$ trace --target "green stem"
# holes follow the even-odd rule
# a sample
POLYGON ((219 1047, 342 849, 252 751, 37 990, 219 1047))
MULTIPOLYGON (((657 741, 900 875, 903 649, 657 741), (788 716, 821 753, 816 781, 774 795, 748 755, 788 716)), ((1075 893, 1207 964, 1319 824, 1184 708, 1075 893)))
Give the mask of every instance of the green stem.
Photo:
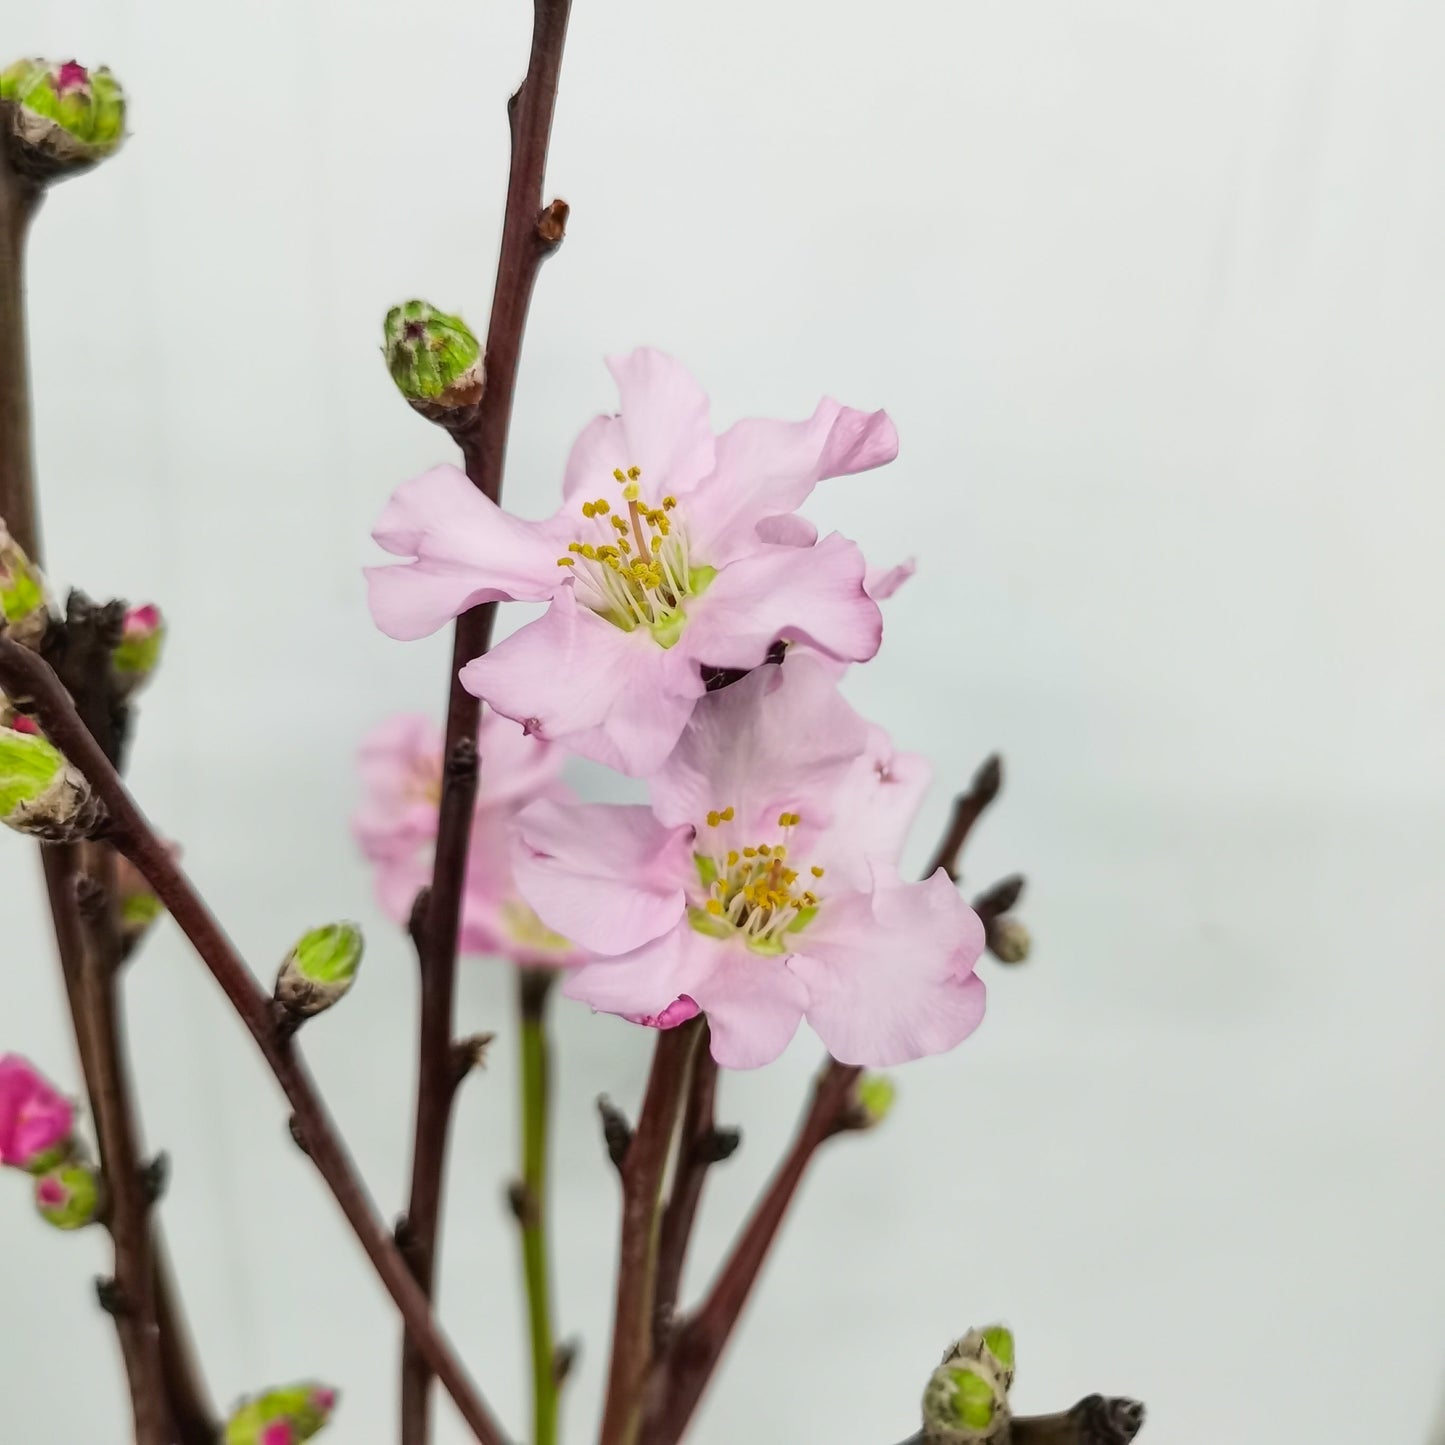
POLYGON ((518 1206, 531 1341, 534 1411, 533 1445, 556 1445, 558 1430, 558 1385, 551 1309, 549 1245, 547 1235, 547 1183, 550 1069, 550 1050, 546 1027, 546 1003, 555 976, 546 969, 518 967, 518 993, 520 1024, 522 1186, 518 1206))

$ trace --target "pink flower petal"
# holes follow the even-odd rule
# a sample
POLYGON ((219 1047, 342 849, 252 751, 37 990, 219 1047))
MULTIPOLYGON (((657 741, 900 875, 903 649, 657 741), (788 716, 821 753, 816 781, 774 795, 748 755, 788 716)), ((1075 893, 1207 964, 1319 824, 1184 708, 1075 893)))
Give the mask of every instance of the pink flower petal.
POLYGON ((873 891, 826 897, 815 920, 796 936, 801 951, 790 958, 788 967, 807 988, 807 1019, 834 1057, 842 1062, 877 1067, 892 1066, 953 1048, 975 1029, 984 1015, 985 985, 971 972, 984 947, 983 925, 942 870, 923 883, 904 883, 893 870, 875 869, 873 891))
POLYGON ((646 495, 659 498, 664 494, 685 492, 714 468, 715 442, 709 419, 709 398, 689 372, 673 358, 652 348, 641 348, 629 354, 610 357, 606 363, 618 385, 621 401, 620 421, 627 440, 628 454, 613 461, 597 485, 611 479, 611 468, 640 467, 646 495))
POLYGON ((798 547, 810 547, 816 543, 819 535, 817 527, 805 518, 795 513, 788 513, 764 518, 757 525, 756 533, 759 541, 778 545, 798 547))
POLYGON ((865 575, 864 586, 869 596, 878 601, 886 600, 892 597, 905 582, 912 578, 918 568, 915 558, 909 558, 889 569, 869 569, 865 575))
POLYGON ((773 1062, 787 1048, 803 1018, 807 1000, 807 989, 788 969, 782 958, 755 956, 739 944, 717 944, 708 975, 693 986, 691 993, 708 1017, 711 1054, 718 1064, 733 1069, 751 1069, 773 1062))
POLYGON ((834 532, 812 547, 758 545, 753 553, 724 568, 692 608, 682 644, 702 663, 721 668, 749 668, 760 663, 776 640, 796 640, 844 661, 864 661, 876 654, 882 638, 882 613, 863 588, 864 560, 856 545, 834 532))
POLYGON ((730 686, 701 699, 670 758, 649 782, 654 811, 665 824, 693 823, 703 836, 708 812, 733 807, 735 816, 722 847, 745 846, 776 838, 780 813, 795 810, 803 817, 793 837, 799 847, 818 835, 832 819, 832 798, 867 743, 867 726, 842 698, 827 670, 811 655, 799 653, 780 664, 765 664, 730 686))
POLYGON ((661 648, 646 631, 625 632, 577 603, 570 589, 563 589, 544 616, 518 631, 461 671, 462 685, 532 733, 629 774, 643 776, 669 755, 704 686, 700 675, 683 647, 661 648))
POLYGON ((392 495, 372 535, 387 552, 416 559, 404 565, 366 568, 372 617, 385 634, 405 641, 425 636, 477 603, 492 600, 546 600, 564 581, 556 561, 567 545, 559 522, 531 523, 510 516, 489 500, 454 466, 438 466, 404 484, 392 495))
POLYGON ((16 1055, 0 1056, 0 1164, 24 1168, 65 1142, 70 1136, 74 1122, 74 1108, 28 1060, 16 1055))
POLYGON ((855 760, 835 797, 833 823, 815 852, 817 862, 826 866, 830 875, 838 874, 852 886, 864 889, 870 887, 870 863, 897 864, 932 778, 932 766, 923 755, 897 752, 885 731, 870 724, 864 753, 855 760))
POLYGON ((537 803, 523 810, 516 819, 512 868, 519 892, 545 924, 597 954, 624 954, 674 928, 686 907, 684 885, 693 869, 690 828, 663 826, 644 805, 537 803))
POLYGON ((709 975, 715 952, 724 945, 695 931, 684 919, 670 931, 625 954, 588 961, 565 977, 562 993, 599 1011, 616 1014, 634 1021, 661 1018, 684 996, 692 997, 693 984, 709 975))
POLYGON ((599 415, 590 422, 579 435, 570 452, 564 475, 563 492, 565 500, 588 499, 604 496, 611 500, 615 494, 614 470, 632 465, 629 459, 630 448, 621 418, 614 415, 599 415))
POLYGON ((801 423, 749 418, 736 424, 718 439, 716 470, 687 500, 683 514, 699 556, 718 567, 751 549, 759 522, 767 517, 793 512, 806 500, 819 480, 874 468, 891 461, 897 452, 897 432, 885 412, 862 413, 825 398, 810 419, 801 423))

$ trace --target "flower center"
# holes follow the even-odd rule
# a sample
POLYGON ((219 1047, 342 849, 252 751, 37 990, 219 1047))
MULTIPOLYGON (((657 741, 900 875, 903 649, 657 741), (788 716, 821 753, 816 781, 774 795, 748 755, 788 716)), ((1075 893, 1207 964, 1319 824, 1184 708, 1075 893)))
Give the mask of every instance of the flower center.
POLYGON ((707 824, 718 844, 711 852, 703 851, 701 835, 695 863, 703 892, 701 903, 689 908, 689 920, 695 930, 719 938, 737 937, 755 953, 774 955, 786 952, 785 936, 802 930, 814 918, 823 898, 815 891, 826 870, 816 865, 803 872, 790 865, 787 838, 801 820, 799 814, 785 811, 778 818, 779 840, 734 848, 725 846, 735 814, 732 806, 707 814, 707 824))
POLYGON ((686 620, 685 602, 702 592, 716 574, 714 569, 692 563, 685 529, 674 524, 675 497, 665 496, 655 508, 641 498, 639 467, 615 470, 613 476, 622 488, 622 505, 616 508, 604 497, 581 503, 584 536, 569 544, 568 555, 558 558, 558 566, 575 569, 577 600, 624 631, 647 628, 660 646, 671 647, 678 639, 686 620))

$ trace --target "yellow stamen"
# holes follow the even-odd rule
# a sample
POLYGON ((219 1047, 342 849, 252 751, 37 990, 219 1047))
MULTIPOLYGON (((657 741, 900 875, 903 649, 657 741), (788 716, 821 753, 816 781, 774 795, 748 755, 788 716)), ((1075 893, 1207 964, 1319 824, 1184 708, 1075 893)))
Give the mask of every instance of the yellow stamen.
POLYGON ((815 878, 822 878, 825 874, 825 870, 822 866, 813 865, 810 870, 812 874, 815 878))
POLYGON ((569 556, 567 557, 561 557, 556 560, 559 567, 575 567, 575 559, 569 556))

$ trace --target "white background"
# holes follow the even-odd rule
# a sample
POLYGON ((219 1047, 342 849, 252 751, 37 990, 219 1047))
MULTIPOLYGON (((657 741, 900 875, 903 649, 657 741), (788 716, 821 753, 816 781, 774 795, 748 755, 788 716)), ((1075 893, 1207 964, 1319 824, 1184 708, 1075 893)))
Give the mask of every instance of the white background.
MULTIPOLYGON (((525 514, 549 512, 572 434, 613 399, 600 357, 645 341, 682 355, 712 389, 716 417, 807 414, 822 392, 895 414, 904 452, 888 472, 828 484, 811 509, 885 563, 916 553, 920 575, 888 608, 884 655, 849 681, 852 699, 939 768, 913 853, 921 861, 956 786, 995 745, 1007 753, 1009 789, 971 851, 970 882, 1025 868, 1037 956, 1012 975, 990 963, 991 1017, 956 1055, 901 1070, 898 1112, 881 1134, 836 1144, 816 1169, 695 1434, 708 1445, 886 1445, 911 1431, 921 1382, 952 1332, 1001 1314, 1020 1334, 1022 1408, 1054 1409, 1095 1388, 1144 1397, 1163 1445, 1327 1439, 1423 1440, 1445 1368, 1445 1071, 1442 467, 1445 10, 1416 0, 903 0, 888 6, 839 0, 577 0, 548 186, 574 206, 566 245, 541 276, 522 376, 507 494, 525 514)), ((449 450, 395 399, 376 353, 385 306, 418 293, 484 323, 505 177, 504 97, 525 64, 525 1, 2 0, 5 49, 111 62, 133 93, 133 140, 118 160, 53 194, 35 230, 31 293, 44 523, 58 579, 162 602, 175 623, 166 672, 144 704, 134 786, 262 975, 305 924, 353 914, 372 931, 364 986, 304 1041, 379 1201, 399 1205, 408 1149, 415 992, 409 950, 377 914, 347 834, 355 740, 391 708, 441 706, 446 644, 395 645, 370 628, 359 573, 387 489, 449 450)), ((394 1440, 396 1325, 326 1195, 288 1140, 279 1096, 208 978, 168 927, 134 967, 129 993, 148 1138, 175 1159, 164 1219, 218 1396, 309 1373, 344 1388, 338 1441, 394 1440)), ((118 1441, 125 1431, 112 1337, 89 1289, 106 1241, 43 1231, 15 1176, 0 1180, 0 1373, 5 1439, 118 1441)), ((465 971, 463 1024, 503 1031, 491 1068, 464 1091, 448 1212, 443 1313, 471 1369, 516 1431, 524 1421, 515 1239, 500 1199, 514 1153, 508 977, 483 962, 465 971)), ((600 1088, 636 1103, 648 1039, 568 1005, 561 1022, 557 1224, 562 1326, 585 1340, 566 1414, 574 1441, 592 1433, 605 1351, 616 1207, 590 1104, 600 1088)), ((5 926, 0 1043, 77 1079, 28 847, 0 840, 5 926)), ((779 1066, 726 1080, 723 1108, 747 1138, 706 1199, 698 1286, 781 1148, 818 1050, 805 1036, 779 1066)))

